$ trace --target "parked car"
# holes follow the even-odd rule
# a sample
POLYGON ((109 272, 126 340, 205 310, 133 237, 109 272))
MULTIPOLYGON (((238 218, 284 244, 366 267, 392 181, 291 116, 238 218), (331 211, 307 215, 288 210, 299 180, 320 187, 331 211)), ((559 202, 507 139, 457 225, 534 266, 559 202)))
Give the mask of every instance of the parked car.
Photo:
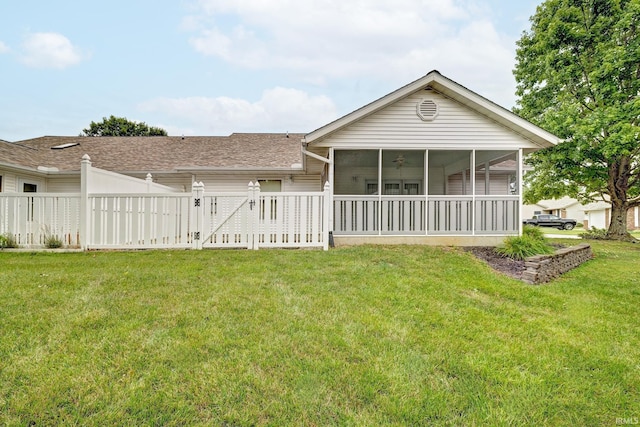
POLYGON ((576 225, 577 221, 573 219, 562 218, 555 215, 547 214, 541 214, 537 215, 534 215, 533 218, 524 220, 523 223, 526 225, 530 225, 546 227, 551 227, 560 229, 569 230, 573 229, 576 225))

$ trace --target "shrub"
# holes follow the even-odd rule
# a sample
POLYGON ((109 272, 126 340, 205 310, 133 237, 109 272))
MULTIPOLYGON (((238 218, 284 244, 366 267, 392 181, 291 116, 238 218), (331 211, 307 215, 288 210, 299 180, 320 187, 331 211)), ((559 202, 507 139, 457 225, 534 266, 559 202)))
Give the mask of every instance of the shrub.
POLYGON ((584 239, 601 240, 606 240, 607 238, 606 233, 606 229, 599 229, 595 227, 591 227, 591 229, 582 233, 579 234, 580 237, 584 239))
POLYGON ((48 235, 47 237, 46 235, 44 242, 46 247, 50 249, 60 248, 64 245, 61 239, 55 235, 48 235))
POLYGON ((503 256, 519 260, 523 260, 530 256, 542 254, 549 254, 554 252, 554 248, 550 244, 544 236, 543 232, 539 228, 530 226, 524 226, 522 236, 511 236, 505 239, 503 245, 496 248, 497 253, 503 256))
POLYGON ((524 225, 522 235, 525 236, 538 240, 545 240, 544 233, 544 231, 539 227, 534 226, 530 225, 524 225))
POLYGON ((17 248, 18 246, 17 242, 14 235, 8 232, 0 236, 0 248, 17 248))

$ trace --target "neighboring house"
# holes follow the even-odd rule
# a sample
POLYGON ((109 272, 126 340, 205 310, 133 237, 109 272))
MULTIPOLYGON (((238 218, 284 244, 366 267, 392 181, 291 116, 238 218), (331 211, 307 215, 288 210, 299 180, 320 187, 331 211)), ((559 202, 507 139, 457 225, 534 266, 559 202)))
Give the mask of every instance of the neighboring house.
POLYGON ((584 214, 582 205, 575 199, 566 196, 560 199, 542 200, 535 204, 523 206, 523 218, 532 218, 533 215, 540 214, 552 214, 562 218, 567 218, 576 219, 578 223, 582 223, 582 218, 584 214))
MULTIPOLYGON (((611 207, 610 203, 602 201, 591 203, 583 206, 584 216, 584 224, 585 228, 590 228, 594 227, 600 229, 605 229, 609 227, 611 216, 611 207)), ((640 206, 627 210, 627 230, 640 230, 640 206)))
MULTIPOLYGON (((523 205, 523 217, 528 218, 537 213, 548 214, 554 214, 564 218, 569 218, 576 219, 578 223, 583 225, 585 229, 589 229, 593 227, 600 229, 605 229, 609 227, 611 216, 611 206, 609 202, 601 200, 584 205, 575 199, 569 197, 565 197, 555 200, 543 200, 535 204, 527 205, 523 205)), ((627 230, 636 230, 640 229, 640 208, 636 207, 629 210, 627 214, 627 230)))
POLYGON ((424 243, 465 245, 496 244, 506 236, 519 233, 523 216, 521 190, 523 157, 528 153, 558 143, 558 138, 437 72, 433 72, 337 120, 307 134, 233 134, 227 137, 151 137, 137 138, 115 137, 45 137, 11 143, 0 142, 0 192, 76 192, 81 188, 80 159, 87 153, 95 167, 138 178, 146 178, 180 191, 190 191, 192 183, 203 182, 206 191, 224 192, 246 190, 248 182, 260 182, 262 191, 300 192, 321 191, 329 182, 332 214, 327 225, 337 243, 424 243))

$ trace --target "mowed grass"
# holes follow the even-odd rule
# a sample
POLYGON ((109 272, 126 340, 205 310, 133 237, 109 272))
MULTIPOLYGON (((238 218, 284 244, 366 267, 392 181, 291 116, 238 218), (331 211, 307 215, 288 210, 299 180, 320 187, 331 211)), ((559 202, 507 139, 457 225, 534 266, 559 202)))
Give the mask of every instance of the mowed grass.
POLYGON ((365 425, 614 425, 621 419, 640 417, 640 262, 640 244, 593 242, 596 258, 552 283, 535 287, 499 275, 461 249, 412 246, 339 248, 328 252, 299 250, 95 252, 83 253, 0 253, 0 425, 365 425))

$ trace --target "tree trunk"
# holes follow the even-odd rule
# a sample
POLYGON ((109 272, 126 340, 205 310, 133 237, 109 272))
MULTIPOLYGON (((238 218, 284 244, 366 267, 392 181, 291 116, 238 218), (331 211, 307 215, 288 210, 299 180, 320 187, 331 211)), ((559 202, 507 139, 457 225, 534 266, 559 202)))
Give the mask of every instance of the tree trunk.
POLYGON ((606 234, 608 239, 614 240, 635 241, 635 240, 629 233, 627 229, 627 214, 628 208, 626 205, 612 202, 611 215, 611 219, 609 227, 606 234))
POLYGON ((607 238, 612 240, 637 241, 629 233, 627 229, 627 212, 630 206, 627 200, 628 183, 631 173, 630 160, 627 156, 622 156, 615 162, 610 165, 608 185, 611 207, 611 218, 609 227, 606 234, 607 238))

